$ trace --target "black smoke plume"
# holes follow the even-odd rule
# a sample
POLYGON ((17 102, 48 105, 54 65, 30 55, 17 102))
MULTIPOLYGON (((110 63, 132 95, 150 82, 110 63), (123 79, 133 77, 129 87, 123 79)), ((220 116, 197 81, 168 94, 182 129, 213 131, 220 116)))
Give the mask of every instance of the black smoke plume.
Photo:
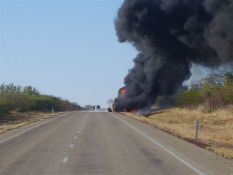
POLYGON ((189 79, 191 75, 190 70, 192 63, 209 67, 217 67, 223 64, 233 61, 233 0, 125 0, 118 12, 117 18, 115 22, 116 31, 120 42, 128 42, 134 45, 139 52, 134 61, 135 65, 129 72, 124 81, 127 92, 125 97, 119 97, 116 101, 118 108, 125 108, 130 109, 141 108, 153 104, 158 95, 172 95, 182 84, 185 80, 189 79))

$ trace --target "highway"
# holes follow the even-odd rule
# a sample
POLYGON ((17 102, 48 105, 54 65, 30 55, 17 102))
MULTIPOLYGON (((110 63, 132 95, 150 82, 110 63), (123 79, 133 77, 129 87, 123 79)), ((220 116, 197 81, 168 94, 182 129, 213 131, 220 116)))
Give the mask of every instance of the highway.
POLYGON ((31 124, 26 126, 6 133, 0 136, 0 175, 233 175, 233 162, 222 158, 210 152, 168 134, 151 126, 116 113, 92 112, 67 112, 56 118, 31 124))

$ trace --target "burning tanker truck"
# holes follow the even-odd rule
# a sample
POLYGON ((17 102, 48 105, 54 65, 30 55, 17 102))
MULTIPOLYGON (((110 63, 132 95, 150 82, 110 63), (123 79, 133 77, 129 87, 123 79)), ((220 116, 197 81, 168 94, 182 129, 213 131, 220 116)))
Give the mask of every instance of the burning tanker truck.
POLYGON ((118 105, 117 99, 122 98, 124 98, 126 94, 126 88, 124 87, 120 88, 118 91, 118 95, 113 104, 113 110, 119 112, 125 112, 130 111, 128 109, 123 106, 122 107, 119 103, 118 105))
POLYGON ((123 87, 118 90, 118 95, 114 102, 113 107, 114 111, 121 112, 131 112, 141 115, 146 115, 150 114, 150 106, 147 106, 143 108, 128 108, 125 106, 120 105, 122 104, 118 104, 118 100, 122 98, 125 98, 127 93, 127 91, 126 87, 123 87))
POLYGON ((149 109, 154 103, 158 95, 161 96, 173 95, 182 84, 192 76, 190 70, 193 64, 200 65, 209 68, 217 68, 223 65, 232 65, 233 59, 233 0, 125 0, 119 10, 115 23, 116 32, 120 42, 124 42, 131 43, 139 53, 134 59, 134 66, 129 72, 124 81, 125 87, 120 89, 117 97, 115 101, 115 107, 116 111, 131 111, 141 109, 149 109))

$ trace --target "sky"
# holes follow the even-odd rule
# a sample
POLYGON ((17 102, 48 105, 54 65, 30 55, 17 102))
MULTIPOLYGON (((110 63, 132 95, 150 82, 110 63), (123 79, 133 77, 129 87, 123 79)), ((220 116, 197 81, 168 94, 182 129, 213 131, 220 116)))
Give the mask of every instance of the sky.
POLYGON ((123 80, 128 71, 133 65, 132 59, 136 56, 137 52, 130 44, 123 44, 118 42, 114 27, 114 19, 116 18, 117 12, 123 1, 119 0, 20 0, 0 0, 0 83, 12 83, 23 86, 30 85, 35 87, 42 93, 57 96, 77 103, 83 106, 87 104, 107 106, 107 100, 116 97, 118 89, 123 86, 123 80))

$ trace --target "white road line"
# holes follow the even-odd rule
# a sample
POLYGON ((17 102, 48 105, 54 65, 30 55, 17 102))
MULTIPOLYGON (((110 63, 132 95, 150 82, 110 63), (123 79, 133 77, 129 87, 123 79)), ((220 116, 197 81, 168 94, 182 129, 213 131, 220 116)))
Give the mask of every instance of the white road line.
POLYGON ((74 148, 74 144, 72 144, 71 143, 70 148, 74 148))
POLYGON ((46 122, 41 124, 28 129, 18 134, 12 136, 6 139, 2 140, 0 140, 0 144, 15 138, 21 135, 22 135, 27 132, 32 130, 41 126, 49 123, 59 118, 54 118, 56 119, 52 119, 48 121, 46 121, 46 122))
POLYGON ((77 131, 77 134, 81 133, 79 132, 81 131, 77 131))
POLYGON ((109 114, 116 119, 121 121, 124 124, 132 129, 133 129, 140 134, 158 146, 175 158, 188 167, 200 175, 208 175, 204 173, 189 163, 179 156, 174 153, 164 146, 157 141, 153 139, 138 129, 132 125, 125 121, 113 114, 109 114))
POLYGON ((63 159, 63 163, 67 163, 68 161, 68 157, 66 157, 63 159))
POLYGON ((78 139, 77 135, 76 137, 75 135, 74 139, 78 139))

